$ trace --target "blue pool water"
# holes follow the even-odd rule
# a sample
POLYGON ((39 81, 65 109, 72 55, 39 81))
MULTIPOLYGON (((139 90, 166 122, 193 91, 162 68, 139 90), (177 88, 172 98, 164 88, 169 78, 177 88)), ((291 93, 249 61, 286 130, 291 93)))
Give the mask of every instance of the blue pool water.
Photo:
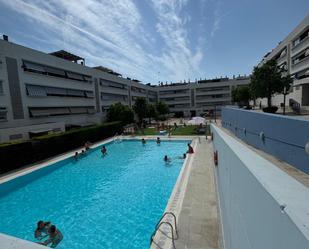
POLYGON ((164 210, 183 164, 183 159, 176 159, 185 152, 187 141, 162 141, 160 146, 153 141, 148 141, 144 147, 140 141, 133 140, 116 143, 107 144, 108 155, 103 158, 99 148, 89 151, 87 155, 75 162, 71 158, 7 183, 0 185, 0 232, 28 240, 34 241, 33 233, 38 220, 50 221, 57 226, 64 235, 64 239, 57 248, 62 249, 129 248, 148 248, 150 236, 156 223, 162 214, 164 210), (173 159, 171 165, 166 165, 163 160, 165 153, 173 159))

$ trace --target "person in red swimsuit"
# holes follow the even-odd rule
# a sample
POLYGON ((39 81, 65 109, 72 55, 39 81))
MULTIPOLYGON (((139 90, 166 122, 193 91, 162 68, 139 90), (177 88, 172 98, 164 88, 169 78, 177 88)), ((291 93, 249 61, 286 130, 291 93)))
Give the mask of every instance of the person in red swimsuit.
POLYGON ((188 149, 187 153, 189 154, 193 154, 194 152, 193 148, 190 144, 189 142, 188 145, 188 149))

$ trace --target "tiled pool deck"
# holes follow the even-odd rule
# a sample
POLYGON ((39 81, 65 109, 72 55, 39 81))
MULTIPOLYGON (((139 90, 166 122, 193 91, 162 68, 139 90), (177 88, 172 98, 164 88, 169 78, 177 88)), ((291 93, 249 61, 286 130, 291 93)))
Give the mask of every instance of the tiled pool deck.
MULTIPOLYGON (((196 248, 214 249, 218 248, 219 228, 217 198, 215 182, 214 166, 212 158, 212 143, 204 137, 192 136, 176 136, 168 138, 163 136, 162 140, 168 139, 175 140, 191 139, 195 152, 193 155, 189 155, 185 161, 185 164, 181 171, 165 211, 172 211, 177 217, 177 224, 179 236, 175 243, 177 249, 198 249, 196 248)), ((64 159, 73 155, 74 151, 70 152, 29 167, 24 168, 16 172, 4 176, 0 176, 0 183, 46 166, 50 164, 64 159)), ((38 248, 47 248, 42 246, 5 235, 0 233, 0 248, 11 249, 21 248, 25 249, 38 248)), ((172 241, 159 231, 155 239, 156 243, 152 243, 151 248, 172 248, 172 241)), ((112 139, 108 139, 93 145, 95 147, 107 142, 112 141, 112 139)), ((145 139, 152 139, 157 138, 154 136, 144 136, 145 139)), ((162 227, 162 230, 169 234, 167 227, 162 227)), ((167 217, 166 221, 171 221, 171 217, 167 217)), ((133 137, 123 137, 123 139, 130 139, 133 137)), ((142 137, 134 137, 134 139, 142 137)))

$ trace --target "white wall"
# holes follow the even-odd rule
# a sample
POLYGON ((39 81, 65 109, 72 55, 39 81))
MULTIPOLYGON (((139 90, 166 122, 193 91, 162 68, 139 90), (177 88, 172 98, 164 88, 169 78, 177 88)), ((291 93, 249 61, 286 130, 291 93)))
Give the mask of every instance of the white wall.
POLYGON ((218 151, 219 164, 217 168, 217 178, 224 235, 225 249, 231 249, 309 249, 309 189, 282 171, 270 162, 262 158, 243 144, 237 141, 218 127, 212 125, 211 129, 214 134, 214 149, 218 151), (284 211, 279 207, 285 205, 284 211))

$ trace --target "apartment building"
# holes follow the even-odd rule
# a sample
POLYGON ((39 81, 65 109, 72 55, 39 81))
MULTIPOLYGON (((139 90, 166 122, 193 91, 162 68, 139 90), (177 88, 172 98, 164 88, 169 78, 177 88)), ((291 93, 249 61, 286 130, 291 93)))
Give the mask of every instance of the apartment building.
POLYGON ((155 103, 160 100, 167 103, 172 113, 181 112, 186 116, 194 116, 213 109, 220 113, 221 105, 231 104, 231 92, 234 87, 249 84, 249 77, 237 77, 233 79, 223 78, 211 80, 201 80, 197 82, 183 84, 177 83, 155 86, 148 84, 143 84, 135 79, 125 78, 120 74, 102 66, 94 67, 85 66, 85 59, 62 50, 48 54, 10 42, 5 35, 0 42, 0 142, 21 139, 26 139, 49 132, 63 131, 70 127, 82 127, 101 122, 110 106, 114 103, 118 102, 132 107, 138 97, 144 97, 151 103, 155 103))
POLYGON ((106 111, 112 103, 119 102, 132 106, 137 96, 145 97, 151 102, 157 102, 157 95, 153 88, 142 84, 137 81, 121 77, 121 75, 102 67, 93 68, 85 66, 85 59, 64 51, 59 51, 48 54, 9 42, 8 37, 4 36, 4 40, 0 40, 0 142, 18 139, 27 139, 32 136, 49 132, 64 131, 66 127, 85 126, 98 123, 104 118, 106 111))
MULTIPOLYGON (((265 62, 271 59, 275 59, 279 67, 285 70, 289 74, 293 77, 293 85, 287 97, 286 105, 292 102, 296 102, 300 104, 303 108, 309 108, 309 15, 283 40, 279 43, 277 47, 270 52, 266 54, 262 60, 259 65, 261 65, 265 62)), ((273 97, 272 101, 274 105, 280 105, 283 101, 283 95, 281 94, 273 97)), ((266 104, 266 100, 263 100, 263 104, 267 105, 266 104)))
POLYGON ((248 85, 250 81, 249 77, 245 76, 239 76, 232 79, 227 78, 223 78, 207 80, 202 80, 194 82, 186 83, 173 83, 169 85, 163 85, 156 87, 158 90, 158 99, 167 103, 171 112, 174 113, 178 112, 182 112, 184 116, 194 116, 202 114, 206 112, 212 111, 216 111, 217 114, 220 115, 221 109, 222 106, 231 104, 232 100, 231 95, 232 90, 239 86, 248 85))

